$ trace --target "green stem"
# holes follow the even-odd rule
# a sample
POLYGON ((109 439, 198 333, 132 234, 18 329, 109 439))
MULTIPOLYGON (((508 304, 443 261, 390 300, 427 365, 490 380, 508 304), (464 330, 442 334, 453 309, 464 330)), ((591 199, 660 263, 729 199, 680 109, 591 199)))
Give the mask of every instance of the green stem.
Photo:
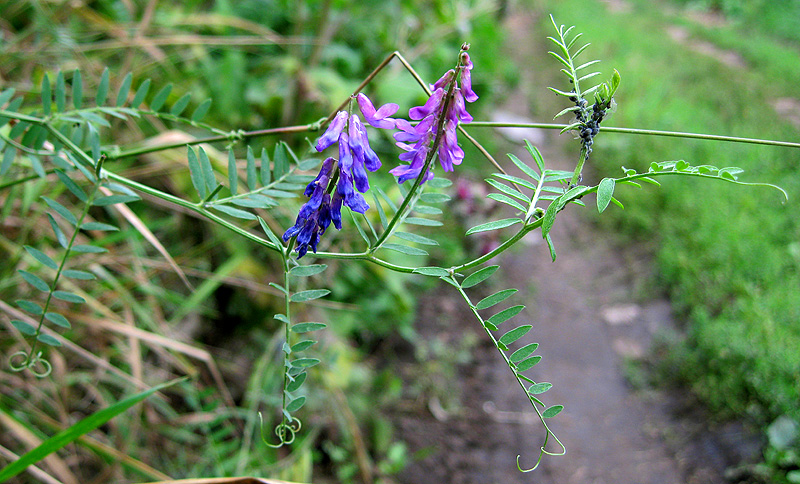
MULTIPOLYGON (((800 143, 772 140, 707 134, 656 130, 615 127, 604 126, 600 128, 600 132, 642 135, 695 139, 753 144, 795 148, 800 148, 800 143)), ((552 129, 561 130, 569 125, 562 124, 544 123, 514 123, 500 122, 474 121, 469 125, 472 127, 485 127, 502 128, 506 127, 523 128, 552 129)))

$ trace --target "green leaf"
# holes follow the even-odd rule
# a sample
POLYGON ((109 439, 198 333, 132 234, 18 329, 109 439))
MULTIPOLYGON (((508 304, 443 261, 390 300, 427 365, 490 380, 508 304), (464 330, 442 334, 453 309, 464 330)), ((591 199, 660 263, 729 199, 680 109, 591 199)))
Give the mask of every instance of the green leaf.
POLYGON ((172 89, 172 84, 167 84, 157 93, 153 99, 150 104, 150 109, 153 111, 159 111, 166 101, 172 89))
POLYGON ((430 254, 425 250, 400 244, 389 243, 385 243, 380 247, 382 248, 399 252, 407 255, 418 256, 423 256, 430 254))
POLYGON ((552 228, 555 221, 556 216, 560 207, 560 197, 552 201, 548 207, 543 217, 541 228, 543 238, 549 237, 549 233, 552 228))
POLYGON ((54 270, 58 268, 57 263, 47 255, 41 251, 37 249, 30 246, 24 246, 24 249, 33 257, 38 261, 44 265, 54 270))
POLYGON ((149 91, 151 83, 151 79, 146 79, 138 88, 131 103, 131 108, 138 108, 142 103, 145 99, 149 91))
MULTIPOLYGON (((316 341, 312 340, 304 340, 292 345, 291 350, 293 352, 301 352, 309 348, 315 344, 316 344, 316 341)), ((294 390, 289 390, 292 391, 294 390)))
POLYGON ((485 180, 495 188, 508 195, 526 203, 530 203, 531 199, 525 195, 523 193, 496 180, 490 178, 485 180))
MULTIPOLYGON (((287 315, 281 314, 275 314, 273 317, 274 319, 279 321, 285 324, 290 324, 290 322, 286 316, 287 315)), ((269 285, 277 288, 282 292, 286 292, 284 288, 283 287, 273 283, 270 283, 269 285)))
POLYGON ((187 93, 182 96, 175 102, 170 110, 170 114, 174 116, 180 116, 188 105, 191 99, 191 94, 187 93))
POLYGON ((201 147, 198 148, 199 161, 203 176, 204 182, 209 193, 211 193, 216 188, 218 184, 215 177, 213 169, 208 156, 204 149, 201 147))
POLYGON ((283 247, 282 240, 277 237, 267 224, 261 217, 257 217, 260 225, 270 241, 277 247, 283 247))
POLYGON ((35 288, 43 292, 49 292, 50 288, 48 284, 43 280, 34 274, 31 273, 24 270, 18 270, 23 279, 35 288))
POLYGON ((43 314, 43 309, 36 303, 31 301, 25 300, 15 300, 16 305, 25 311, 33 315, 38 316, 43 314))
POLYGON ((83 89, 81 75, 80 71, 76 69, 73 74, 72 83, 72 91, 73 105, 75 109, 80 109, 82 104, 83 94, 83 89))
POLYGON ((53 291, 52 296, 56 298, 67 302, 74 303, 85 303, 85 299, 77 295, 67 291, 57 290, 59 291, 53 291))
POLYGON ((293 267, 289 272, 290 275, 300 277, 305 277, 315 275, 320 273, 324 271, 328 266, 324 264, 312 264, 314 265, 299 266, 293 267))
POLYGON ((514 352, 509 356, 509 360, 513 363, 516 363, 523 360, 531 355, 538 347, 538 343, 531 343, 520 348, 514 352))
POLYGON ((250 196, 243 198, 238 198, 231 200, 231 203, 238 206, 248 208, 257 208, 264 209, 276 206, 278 204, 273 200, 266 197, 259 197, 258 194, 251 194, 250 196))
POLYGON ((519 362, 516 366, 517 372, 522 372, 526 371, 530 369, 534 366, 540 361, 542 357, 538 355, 525 359, 519 362))
POLYGON ((41 333, 37 335, 36 339, 42 343, 49 345, 49 346, 58 347, 62 346, 62 344, 59 340, 52 336, 44 333, 41 333))
POLYGON ((62 315, 58 313, 52 312, 48 312, 43 316, 49 321, 58 326, 66 329, 70 329, 71 325, 67 319, 62 315))
POLYGON ((77 244, 72 246, 72 251, 80 253, 102 253, 107 252, 107 249, 98 246, 88 245, 77 244))
POLYGON ((612 198, 615 186, 615 180, 612 178, 603 178, 597 188, 597 207, 600 214, 606 209, 612 198))
POLYGON ((417 234, 404 232, 394 232, 393 235, 401 239, 420 244, 425 245, 437 246, 440 244, 435 240, 431 239, 417 234))
POLYGON ((493 173, 492 176, 511 182, 524 187, 532 190, 536 190, 537 186, 530 182, 521 178, 515 176, 498 173, 493 173))
POLYGON ((247 146, 246 158, 247 162, 246 167, 246 178, 249 191, 254 191, 257 187, 257 175, 254 154, 250 145, 247 146))
POLYGON ((492 275, 499 269, 499 265, 493 265, 481 269, 471 274, 465 278, 461 285, 462 288, 469 288, 474 286, 486 280, 492 275))
POLYGON ((81 225, 81 230, 104 231, 118 231, 119 229, 115 226, 108 224, 97 222, 86 222, 81 225))
POLYGON ((302 396, 293 400, 287 405, 285 410, 290 413, 298 411, 305 403, 306 397, 302 396))
POLYGON ((266 149, 262 148, 260 159, 261 162, 260 167, 260 176, 262 185, 267 186, 271 181, 271 174, 270 161, 268 153, 266 149))
POLYGON ((529 177, 534 180, 539 180, 539 174, 532 168, 523 162, 517 157, 509 152, 508 156, 511 160, 523 173, 529 177))
POLYGON ((528 388, 528 393, 534 395, 544 393, 554 386, 548 382, 541 382, 533 385, 528 388))
POLYGON ((33 171, 41 178, 46 178, 46 173, 42 164, 38 156, 29 153, 28 158, 30 160, 33 171))
POLYGON ((498 326, 503 323, 519 314, 525 307, 524 305, 517 305, 505 309, 497 313, 490 317, 487 321, 491 323, 496 326, 498 326))
POLYGON ((11 324, 21 333, 25 335, 31 336, 36 334, 36 328, 28 323, 20 320, 11 320, 11 324))
POLYGON ((274 167, 274 178, 277 179, 284 175, 289 170, 288 147, 284 142, 280 142, 276 145, 273 157, 274 167))
POLYGON ((323 323, 313 322, 303 322, 295 324, 290 328, 292 332, 300 334, 305 333, 311 332, 319 330, 324 329, 327 325, 323 323))
POLYGON ((41 87, 41 96, 43 111, 44 116, 50 116, 52 107, 52 95, 50 81, 48 75, 45 73, 42 80, 41 87))
POLYGON ((465 235, 469 235, 482 232, 501 229, 507 227, 520 223, 522 223, 522 220, 515 218, 509 218, 481 224, 471 228, 467 231, 465 235))
POLYGON ((187 157, 191 181, 200 198, 204 200, 206 197, 207 193, 202 169, 193 148, 187 145, 187 157))
POLYGON ((135 195, 130 195, 117 194, 96 198, 92 203, 93 206, 105 206, 112 205, 120 203, 127 203, 141 200, 139 199, 141 198, 135 195))
POLYGON ((320 363, 320 360, 316 358, 300 358, 295 360, 291 361, 292 366, 296 368, 307 368, 312 367, 320 363))
POLYGON ((428 186, 436 188, 444 188, 448 187, 452 185, 452 181, 446 178, 434 178, 427 182, 428 186))
POLYGON ((80 270, 64 270, 62 273, 63 276, 74 279, 83 280, 92 280, 97 279, 95 275, 89 272, 80 270))
POLYGON ((246 220, 256 220, 257 216, 250 212, 225 205, 214 205, 213 208, 226 214, 233 217, 246 220))
POLYGON ((107 66, 102 73, 100 81, 98 85, 96 96, 96 106, 103 106, 106 100, 109 88, 109 71, 107 66))
POLYGON ((56 222, 53 216, 49 213, 47 213, 48 220, 55 235, 57 240, 62 247, 66 249, 69 243, 66 237, 61 229, 56 222))
POLYGON ((515 342, 530 331, 532 329, 532 325, 522 325, 503 334, 498 341, 502 344, 507 346, 515 342))
POLYGON ((557 256, 555 248, 551 238, 549 234, 545 237, 545 238, 549 251, 552 261, 555 261, 557 256))
POLYGON ((65 172, 57 169, 55 172, 60 181, 64 184, 71 193, 77 197, 80 201, 85 202, 88 200, 88 196, 65 172))
POLYGON ((0 92, 0 107, 1 107, 7 103, 8 101, 12 99, 15 93, 16 92, 14 88, 9 88, 0 92))
MULTIPOLYGON (((58 112, 64 112, 66 105, 66 91, 65 80, 63 72, 59 71, 56 78, 55 89, 55 94, 56 108, 58 112)), ((0 106, 4 103, 0 102, 0 106)))
POLYGON ((437 277, 445 277, 449 276, 449 272, 445 269, 440 267, 423 267, 419 268, 414 268, 413 273, 421 274, 423 275, 437 277))
POLYGON ((510 289, 505 289, 486 297, 480 301, 475 305, 476 309, 481 310, 487 309, 503 301, 514 294, 519 290, 512 288, 510 289))
POLYGON ((303 302, 312 300, 320 298, 330 294, 331 291, 327 289, 315 289, 311 290, 307 290, 298 292, 294 294, 290 297, 290 302, 303 302))
POLYGON ((231 195, 235 196, 238 192, 238 175, 235 155, 232 148, 229 148, 228 155, 228 176, 229 188, 231 195))
POLYGON ((307 373, 303 372, 294 377, 294 380, 289 382, 286 387, 286 391, 290 392, 294 392, 298 390, 302 385, 305 381, 307 377, 307 373))
POLYGON ((436 193, 424 193, 420 195, 419 200, 425 203, 443 203, 452 200, 450 196, 446 194, 436 193))
POLYGON ((563 405, 553 405, 545 410, 542 414, 543 419, 544 418, 550 418, 554 417, 560 413, 563 409, 563 405))
POLYGON ((77 218, 65 207, 58 202, 45 196, 40 197, 46 202, 46 204, 69 223, 74 226, 77 225, 77 218))
POLYGON ((128 96, 132 82, 132 73, 129 72, 123 79, 118 92, 115 102, 115 106, 123 106, 128 96))
POLYGON ((16 157, 17 152, 16 148, 9 146, 3 154, 2 161, 0 165, 0 176, 4 175, 7 173, 16 157))
POLYGON ((510 197, 502 194, 494 193, 487 194, 487 198, 492 199, 497 201, 508 205, 518 210, 519 212, 526 213, 527 209, 518 202, 510 197))
POLYGON ((205 99, 201 104, 196 107, 191 116, 191 121, 195 122, 199 122, 205 117, 209 110, 212 103, 212 99, 205 99))
POLYGON ((19 474, 32 465, 77 439, 83 435, 99 427, 121 413, 155 393, 187 379, 183 377, 152 388, 122 400, 83 419, 48 439, 32 450, 23 455, 0 470, 0 482, 4 482, 19 474))
POLYGON ((542 156, 538 149, 534 146, 527 140, 524 140, 527 150, 532 157, 536 163, 541 173, 543 173, 545 169, 544 161, 542 156))

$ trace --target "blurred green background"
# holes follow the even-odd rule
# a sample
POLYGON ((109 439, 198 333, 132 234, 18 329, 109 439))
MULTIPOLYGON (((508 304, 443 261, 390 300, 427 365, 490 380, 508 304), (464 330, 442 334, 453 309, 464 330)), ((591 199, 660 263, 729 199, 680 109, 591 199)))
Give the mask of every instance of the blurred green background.
MULTIPOLYGON (((553 34, 547 14, 583 33, 606 77, 614 67, 623 75, 617 110, 605 125, 797 140, 800 128, 800 1, 779 1, 487 1, 217 1, 4 1, 0 7, 0 89, 14 87, 34 111, 43 75, 80 68, 89 93, 108 66, 114 91, 127 71, 134 73, 134 89, 149 77, 154 88, 173 83, 171 102, 191 92, 193 106, 213 98, 206 122, 224 129, 253 129, 310 123, 331 113, 386 55, 397 49, 431 83, 452 63, 462 41, 470 41, 475 89, 482 97, 470 110, 481 121, 516 90, 527 92, 532 119, 547 123, 562 108, 544 86, 564 87, 544 37, 553 34), (496 53, 510 48, 505 25, 522 11, 534 11, 541 42, 530 59, 537 86, 520 86, 520 67, 496 53)), ((189 275, 196 291, 188 291, 136 228, 109 212, 123 230, 105 239, 111 254, 89 263, 102 282, 84 288, 93 300, 92 314, 74 314, 75 326, 64 335, 81 348, 53 354, 54 374, 44 381, 2 369, 0 445, 22 454, 26 435, 34 441, 131 391, 140 379, 151 385, 187 371, 199 377, 170 396, 116 419, 100 433, 66 450, 49 468, 63 481, 87 482, 99 475, 120 482, 238 474, 261 475, 297 481, 358 481, 366 466, 387 483, 410 459, 388 420, 373 408, 400 396, 402 381, 375 363, 387 338, 422 345, 413 328, 416 292, 429 287, 374 266, 330 263, 335 278, 312 282, 332 288, 334 302, 312 306, 307 317, 334 322, 321 345, 323 363, 312 375, 306 412, 309 430, 289 452, 276 452, 259 443, 256 411, 274 409, 279 397, 281 326, 271 318, 281 303, 267 283, 278 277, 276 261, 221 229, 165 206, 138 204, 131 206, 189 275), (136 326, 151 336, 139 339, 125 329, 136 326)), ((618 176, 621 164, 644 172, 652 161, 683 159, 692 164, 744 167, 743 180, 772 182, 787 190, 791 201, 782 205, 776 192, 718 184, 669 181, 659 189, 618 189, 626 208, 595 220, 612 236, 647 248, 657 265, 657 288, 669 296, 687 338, 667 342, 656 363, 658 381, 695 394, 719 419, 745 419, 766 429, 782 415, 800 423, 800 219, 795 200, 800 199, 800 151, 793 149, 600 133, 595 143, 590 176, 618 176)), ((2 192, 1 301, 28 297, 15 269, 24 268, 20 247, 54 244, 41 222, 46 207, 38 198, 54 189, 46 180, 35 180, 2 192)), ((179 150, 122 162, 115 170, 185 197, 191 185, 179 150)), ((198 133, 152 118, 135 123, 118 122, 102 142, 127 147, 198 133)), ((425 101, 422 92, 400 65, 391 65, 366 90, 377 103, 397 102, 403 110, 425 101)), ((800 463, 796 449, 766 446, 765 460, 772 469, 793 469, 800 463)), ((475 249, 461 241, 462 227, 452 227, 452 237, 432 259, 443 262, 475 249)), ((0 344, 3 355, 25 347, 7 323, 0 344)), ((309 148, 304 135, 280 137, 299 153, 309 148)), ((493 169, 465 164, 460 172, 479 180, 493 169)), ((490 149, 496 145, 490 130, 472 130, 490 149)), ((378 151, 394 152, 386 136, 372 141, 378 151)), ((294 220, 290 209, 273 215, 285 227, 294 220)), ((252 143, 271 149, 277 138, 252 143)), ((351 236, 343 233, 332 240, 347 245, 351 236)))

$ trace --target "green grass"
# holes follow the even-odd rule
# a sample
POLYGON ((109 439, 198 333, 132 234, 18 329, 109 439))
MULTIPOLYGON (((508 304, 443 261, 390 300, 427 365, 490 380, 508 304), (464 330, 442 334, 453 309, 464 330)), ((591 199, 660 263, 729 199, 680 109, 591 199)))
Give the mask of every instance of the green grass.
MULTIPOLYGON (((641 242, 653 239, 661 284, 666 289, 690 336, 683 347, 674 349, 677 375, 723 416, 747 415, 764 424, 785 412, 800 420, 797 396, 800 392, 800 261, 800 225, 796 203, 800 196, 800 150, 737 144, 642 137, 600 133, 590 162, 598 177, 618 173, 620 164, 644 171, 650 162, 684 158, 688 163, 744 167, 743 180, 771 182, 785 188, 791 201, 783 205, 777 191, 699 182, 664 181, 662 188, 622 188, 616 193, 627 209, 604 221, 611 229, 622 230, 641 242)), ((687 19, 674 9, 665 14, 665 5, 630 0, 628 12, 610 13, 599 3, 587 8, 584 2, 566 1, 546 4, 559 23, 574 24, 591 44, 584 59, 602 58, 601 68, 606 76, 616 67, 622 75, 618 109, 605 125, 709 133, 797 141, 799 129, 777 115, 771 104, 778 97, 800 98, 800 53, 777 40, 739 23, 713 29, 687 19), (683 26, 692 41, 709 41, 720 49, 736 51, 746 65, 728 66, 715 57, 692 50, 690 44, 673 41, 666 33, 667 26, 683 26)), ((549 19, 539 24, 549 34, 549 19)))

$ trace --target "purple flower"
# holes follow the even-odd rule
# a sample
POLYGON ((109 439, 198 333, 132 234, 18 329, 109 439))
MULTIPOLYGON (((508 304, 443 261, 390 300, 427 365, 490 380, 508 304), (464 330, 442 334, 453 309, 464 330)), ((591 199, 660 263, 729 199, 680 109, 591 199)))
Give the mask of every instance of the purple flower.
POLYGON ((318 175, 305 189, 304 194, 309 197, 309 201, 302 206, 299 212, 294 226, 290 227, 282 236, 285 242, 296 236, 296 250, 298 254, 298 259, 306 255, 309 245, 315 253, 317 244, 332 220, 331 205, 331 196, 326 192, 332 173, 334 162, 334 158, 326 158, 318 175))
MULTIPOLYGON (((400 161, 411 162, 407 165, 399 165, 389 172, 398 177, 398 183, 416 179, 424 168, 432 149, 436 150, 440 164, 445 171, 453 171, 454 167, 463 161, 464 151, 458 146, 456 129, 459 123, 470 123, 474 118, 466 111, 466 102, 473 102, 478 99, 471 86, 471 71, 474 65, 466 52, 462 51, 460 62, 460 79, 457 78, 456 70, 449 70, 431 86, 432 94, 423 106, 412 107, 409 111, 409 118, 420 122, 415 126, 406 120, 396 119, 395 126, 401 131, 394 134, 397 146, 406 151, 399 156, 400 161), (438 140, 438 146, 433 146, 437 141, 437 131, 441 126, 442 132, 438 140), (446 93, 453 93, 450 102, 446 102, 446 93)), ((421 179, 423 183, 434 177, 429 168, 421 179)))
MULTIPOLYGON (((369 190, 369 182, 366 170, 375 171, 380 168, 381 162, 370 146, 366 128, 357 114, 350 115, 348 111, 339 111, 333 119, 324 133, 316 142, 315 149, 320 153, 337 142, 340 159, 330 157, 325 160, 318 175, 306 188, 304 193, 309 199, 300 209, 295 224, 282 235, 285 242, 296 236, 296 250, 299 258, 305 255, 310 247, 314 253, 321 237, 331 222, 339 230, 342 226, 341 208, 343 204, 355 212, 364 213, 370 208, 361 194, 369 190), (338 169, 338 182, 333 186, 333 179, 338 169)), ((393 129, 397 120, 389 117, 399 109, 396 104, 385 104, 376 110, 373 104, 365 94, 361 93, 356 98, 364 118, 371 126, 386 129, 393 129)))
POLYGON ((382 106, 376 110, 373 104, 365 94, 359 93, 356 99, 359 105, 361 111, 366 121, 373 127, 385 129, 393 129, 395 126, 395 119, 387 117, 395 113, 400 107, 394 103, 389 103, 382 106))
POLYGON ((334 118, 323 135, 323 136, 319 138, 315 147, 318 152, 322 152, 336 141, 344 128, 348 119, 348 113, 345 111, 339 111, 334 118))

